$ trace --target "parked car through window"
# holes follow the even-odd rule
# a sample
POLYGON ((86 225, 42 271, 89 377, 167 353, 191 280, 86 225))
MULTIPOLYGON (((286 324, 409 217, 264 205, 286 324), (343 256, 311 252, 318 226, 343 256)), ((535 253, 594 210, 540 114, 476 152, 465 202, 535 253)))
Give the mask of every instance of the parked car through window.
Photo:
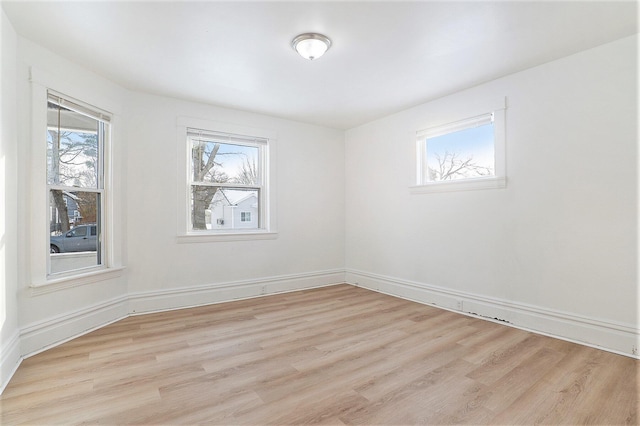
POLYGON ((50 253, 82 252, 85 251, 97 251, 97 226, 94 224, 90 224, 86 225, 79 225, 67 232, 59 236, 50 236, 50 253))

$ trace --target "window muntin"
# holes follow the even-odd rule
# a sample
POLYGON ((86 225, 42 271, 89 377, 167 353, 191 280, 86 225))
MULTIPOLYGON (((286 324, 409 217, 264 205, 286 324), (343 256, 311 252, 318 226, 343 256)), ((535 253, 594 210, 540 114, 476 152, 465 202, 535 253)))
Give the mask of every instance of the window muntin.
POLYGON ((267 139, 247 136, 214 132, 189 128, 186 133, 190 150, 189 173, 190 231, 235 232, 239 230, 259 230, 265 228, 265 188, 267 139))
POLYGON ((104 147, 109 134, 109 118, 106 114, 60 95, 49 92, 47 103, 47 133, 46 137, 47 159, 47 188, 49 196, 48 211, 49 223, 49 243, 48 274, 71 273, 105 265, 104 252, 104 243, 102 238, 103 220, 103 208, 105 196, 104 173, 104 147), (90 225, 90 233, 84 225, 90 225))

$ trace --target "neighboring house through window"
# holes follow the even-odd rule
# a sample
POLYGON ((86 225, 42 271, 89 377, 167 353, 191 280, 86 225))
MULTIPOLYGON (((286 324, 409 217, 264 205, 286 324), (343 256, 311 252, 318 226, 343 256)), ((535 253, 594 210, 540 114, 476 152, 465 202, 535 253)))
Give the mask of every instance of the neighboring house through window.
POLYGON ((249 136, 223 133, 191 128, 187 128, 187 136, 190 153, 190 181, 189 185, 190 201, 190 231, 231 232, 238 230, 256 230, 265 229, 266 201, 266 163, 265 159, 268 145, 268 139, 249 136))

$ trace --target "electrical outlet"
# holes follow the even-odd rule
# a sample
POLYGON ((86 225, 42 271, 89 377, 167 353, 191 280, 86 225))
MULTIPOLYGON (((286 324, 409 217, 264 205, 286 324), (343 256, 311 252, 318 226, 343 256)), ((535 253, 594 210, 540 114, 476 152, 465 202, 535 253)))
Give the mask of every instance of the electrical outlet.
POLYGON ((459 300, 456 303, 456 309, 460 311, 464 310, 463 309, 463 301, 459 300))
POLYGON ((632 355, 633 355, 637 356, 638 354, 638 348, 637 346, 633 346, 631 351, 632 355))

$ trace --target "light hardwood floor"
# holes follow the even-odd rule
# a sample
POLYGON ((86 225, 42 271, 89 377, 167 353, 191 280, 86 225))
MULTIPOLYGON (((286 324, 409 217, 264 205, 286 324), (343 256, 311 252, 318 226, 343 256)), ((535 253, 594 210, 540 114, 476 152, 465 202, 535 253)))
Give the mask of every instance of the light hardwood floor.
POLYGON ((343 285, 189 309, 130 317, 25 360, 0 398, 1 425, 28 424, 320 424, 638 424, 638 364, 636 360, 349 286, 343 285))

